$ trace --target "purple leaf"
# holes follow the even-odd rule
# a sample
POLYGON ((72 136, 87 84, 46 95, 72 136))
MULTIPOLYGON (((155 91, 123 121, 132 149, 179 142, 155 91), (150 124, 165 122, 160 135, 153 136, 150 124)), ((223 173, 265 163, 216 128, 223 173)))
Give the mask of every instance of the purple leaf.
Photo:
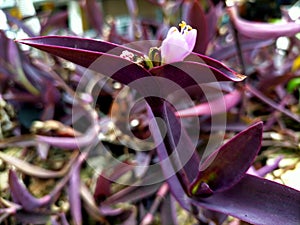
POLYGON ((66 11, 61 11, 63 12, 58 12, 54 14, 49 16, 50 17, 45 18, 45 21, 41 25, 41 29, 40 33, 42 34, 48 31, 48 29, 51 29, 52 27, 56 29, 59 28, 66 28, 67 21, 68 17, 68 12, 66 11))
POLYGON ((146 154, 143 152, 137 152, 136 155, 135 159, 137 166, 134 167, 134 172, 137 178, 138 177, 143 177, 147 171, 149 167, 149 165, 151 161, 151 154, 146 154))
POLYGON ((233 216, 252 224, 259 224, 263 225, 274 224, 275 220, 277 225, 298 225, 300 220, 300 192, 296 190, 271 181, 254 176, 249 175, 245 175, 235 186, 223 192, 215 193, 210 197, 193 200, 193 204, 212 210, 233 216))
POLYGON ((174 111, 168 103, 164 102, 160 103, 160 107, 158 107, 160 101, 156 101, 153 106, 151 102, 147 102, 152 106, 151 110, 152 110, 154 116, 160 117, 164 120, 166 128, 166 134, 161 143, 160 135, 163 135, 163 131, 161 129, 158 124, 150 124, 150 129, 154 138, 162 169, 165 176, 167 178, 174 175, 174 170, 182 186, 185 190, 188 195, 189 191, 187 188, 193 179, 196 177, 200 160, 198 155, 195 149, 195 144, 196 140, 191 140, 177 118, 174 113, 174 111))
POLYGON ((289 36, 287 37, 293 36, 300 32, 300 25, 294 22, 290 22, 279 24, 274 24, 255 22, 250 22, 240 18, 238 14, 236 6, 232 5, 234 6, 229 6, 227 7, 227 11, 230 17, 238 32, 243 35, 250 38, 257 39, 264 39, 277 38, 283 36, 289 36))
POLYGON ((247 129, 241 132, 234 137, 209 156, 203 163, 200 167, 200 171, 197 177, 193 182, 190 188, 191 192, 196 195, 200 193, 198 190, 204 183, 208 184, 211 189, 218 192, 226 190, 238 183, 252 164, 261 146, 262 132, 263 126, 262 121, 253 125, 247 129))
POLYGON ((83 2, 85 3, 84 7, 87 13, 86 14, 88 18, 90 23, 95 30, 100 34, 102 34, 103 22, 103 11, 100 3, 94 0, 88 0, 83 2))
MULTIPOLYGON (((190 56, 185 59, 185 61, 194 61, 207 64, 208 66, 212 67, 225 75, 229 80, 234 81, 241 81, 245 79, 246 77, 245 75, 241 74, 238 73, 232 70, 223 63, 217 60, 207 56, 201 54, 193 53, 190 56)), ((223 79, 217 81, 223 81, 224 77, 223 79)))
MULTIPOLYGON (((167 126, 169 127, 167 132, 169 133, 168 138, 164 142, 160 143, 160 129, 157 123, 150 123, 150 129, 151 131, 157 146, 157 152, 160 159, 160 165, 165 178, 169 186, 170 191, 175 198, 181 206, 185 209, 189 211, 191 209, 190 200, 187 194, 188 191, 187 188, 181 185, 188 182, 188 176, 183 173, 187 172, 181 169, 181 173, 176 173, 175 169, 171 160, 171 158, 175 157, 169 157, 169 152, 173 150, 169 148, 171 147, 168 142, 172 143, 173 142, 172 138, 173 132, 180 132, 181 127, 177 125, 179 125, 178 121, 173 112, 168 112, 172 117, 172 119, 176 121, 173 125, 174 126, 172 130, 170 130, 170 125, 167 126)), ((187 171, 191 178, 196 175, 194 174, 198 169, 198 157, 195 152, 193 153, 194 149, 188 147, 183 150, 189 151, 187 155, 192 154, 191 158, 191 162, 186 164, 185 169, 189 165, 190 168, 193 164, 193 168, 187 171)), ((167 119, 169 116, 167 111, 162 109, 163 113, 158 111, 157 110, 154 114, 149 108, 148 112, 151 119, 156 115, 163 116, 167 119)), ((186 146, 191 146, 187 141, 188 145, 186 146)), ((187 137, 183 136, 184 140, 187 137)), ((168 120, 164 120, 168 123, 168 120)), ((184 154, 184 151, 180 153, 184 154)), ((182 157, 186 159, 186 156, 182 157)))
POLYGON ((9 170, 9 185, 11 193, 12 196, 15 202, 21 204, 24 210, 31 212, 38 208, 47 206, 50 202, 51 198, 49 194, 39 199, 36 198, 30 194, 26 188, 19 180, 16 174, 13 170, 9 170))
POLYGON ((6 36, 4 31, 2 30, 0 30, 0 50, 1 48, 0 55, 0 59, 1 57, 4 61, 8 61, 8 50, 9 42, 12 40, 9 40, 6 36))
POLYGON ((140 56, 143 56, 143 54, 133 49, 127 48, 123 46, 109 42, 87 38, 78 37, 72 36, 58 36, 55 35, 51 36, 43 36, 31 38, 16 40, 17 42, 31 46, 47 52, 52 54, 67 59, 68 57, 70 61, 75 60, 80 61, 79 59, 83 60, 82 64, 78 63, 78 64, 86 67, 91 64, 95 60, 90 60, 94 57, 101 57, 102 53, 106 53, 110 55, 120 56, 123 50, 127 50, 132 52, 140 56), (77 53, 81 55, 76 56, 71 53, 77 53), (86 59, 82 56, 87 56, 87 59, 86 59))
POLYGON ((85 152, 80 155, 79 156, 77 160, 72 167, 71 171, 70 172, 70 178, 68 188, 68 193, 70 205, 70 209, 74 224, 77 225, 81 225, 82 223, 81 205, 80 192, 80 171, 81 165, 86 158, 87 156, 87 152, 85 152))
POLYGON ((264 166, 256 171, 256 172, 258 175, 258 176, 262 177, 266 176, 269 173, 273 171, 278 168, 279 168, 279 163, 283 158, 283 156, 278 156, 280 157, 277 157, 273 163, 274 164, 264 166))
POLYGON ((112 78, 124 84, 128 84, 141 78, 151 76, 145 69, 138 65, 120 57, 121 53, 126 50, 132 52, 141 57, 143 54, 132 49, 129 49, 122 46, 103 41, 83 38, 56 36, 48 36, 44 37, 39 37, 28 39, 18 40, 19 43, 23 43, 63 58, 79 65, 86 67, 91 67, 89 68, 112 78))
POLYGON ((24 24, 26 23, 24 23, 16 18, 16 17, 11 16, 9 13, 5 12, 4 12, 7 18, 7 19, 10 23, 14 23, 15 24, 25 32, 28 36, 33 37, 36 35, 30 30, 32 29, 27 28, 29 27, 24 24))
POLYGON ((224 65, 210 58, 205 57, 205 64, 203 63, 187 61, 168 64, 151 69, 149 72, 155 76, 167 78, 169 80, 173 81, 179 85, 183 88, 187 88, 192 86, 201 84, 205 83, 221 81, 241 81, 246 77, 231 70, 224 65))
MULTIPOLYGON (((31 164, 25 161, 20 159, 13 156, 8 155, 2 152, 0 152, 0 158, 7 163, 14 166, 24 173, 28 175, 29 175, 41 178, 56 178, 64 176, 67 172, 70 166, 70 164, 67 164, 64 168, 59 171, 54 171, 45 169, 31 164)), ((70 162, 71 164, 73 160, 70 160, 70 162)))
POLYGON ((105 175, 100 174, 97 179, 96 185, 94 193, 94 198, 97 203, 101 202, 109 196, 111 195, 111 181, 104 176, 105 175))

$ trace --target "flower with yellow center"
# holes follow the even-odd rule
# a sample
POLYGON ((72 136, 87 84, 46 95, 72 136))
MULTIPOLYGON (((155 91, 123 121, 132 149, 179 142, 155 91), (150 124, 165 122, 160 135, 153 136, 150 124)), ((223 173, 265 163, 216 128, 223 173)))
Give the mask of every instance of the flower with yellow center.
POLYGON ((184 60, 184 58, 190 54, 194 48, 196 40, 197 34, 197 30, 188 25, 183 21, 179 24, 180 30, 180 31, 175 27, 171 27, 168 32, 167 36, 163 41, 160 49, 161 51, 161 55, 163 62, 167 64, 184 60))

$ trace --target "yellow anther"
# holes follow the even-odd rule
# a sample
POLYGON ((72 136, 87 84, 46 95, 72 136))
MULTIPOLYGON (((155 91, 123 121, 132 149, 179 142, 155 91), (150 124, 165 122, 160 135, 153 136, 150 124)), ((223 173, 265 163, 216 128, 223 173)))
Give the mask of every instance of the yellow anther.
POLYGON ((181 23, 179 23, 179 27, 180 27, 182 31, 187 25, 185 21, 181 21, 181 23))
POLYGON ((183 20, 180 24, 179 22, 180 31, 182 34, 186 33, 191 30, 192 30, 192 27, 189 25, 184 21, 183 20))

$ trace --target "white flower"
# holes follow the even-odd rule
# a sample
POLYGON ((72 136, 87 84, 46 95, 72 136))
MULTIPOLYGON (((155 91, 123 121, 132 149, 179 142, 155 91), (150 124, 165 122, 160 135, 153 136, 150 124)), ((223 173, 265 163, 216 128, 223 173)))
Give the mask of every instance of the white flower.
POLYGON ((176 27, 169 28, 171 29, 168 31, 167 37, 163 40, 160 50, 161 48, 161 55, 163 62, 163 63, 167 63, 167 64, 179 61, 183 61, 185 57, 189 55, 192 51, 195 45, 197 34, 197 30, 188 25, 183 21, 179 24, 180 28, 180 32, 176 27))

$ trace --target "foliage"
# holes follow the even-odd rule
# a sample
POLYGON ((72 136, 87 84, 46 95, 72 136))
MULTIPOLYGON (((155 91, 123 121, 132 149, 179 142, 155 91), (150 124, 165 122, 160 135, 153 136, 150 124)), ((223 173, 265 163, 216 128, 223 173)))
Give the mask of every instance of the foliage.
POLYGON ((205 1, 184 0, 170 1, 147 1, 161 11, 165 22, 138 17, 138 3, 134 0, 127 0, 130 22, 122 36, 114 19, 105 20, 101 5, 93 0, 79 2, 92 30, 79 35, 65 24, 69 11, 54 11, 46 15, 41 12, 30 16, 38 20, 41 26, 39 33, 35 33, 25 23, 5 12, 6 27, 0 29, 0 119, 1 199, 0 220, 5 224, 156 224, 185 224, 180 218, 184 210, 199 224, 229 224, 228 215, 252 224, 299 224, 300 191, 262 177, 278 168, 281 158, 291 158, 299 160, 299 69, 296 65, 300 49, 299 40, 296 35, 300 32, 299 24, 294 21, 300 18, 287 18, 288 13, 282 14, 289 22, 282 24, 247 21, 239 16, 237 6, 227 1, 227 5, 205 1), (272 165, 266 165, 263 159, 279 156, 272 165), (181 31, 175 28, 183 18, 187 24, 181 22, 181 31), (20 33, 28 35, 24 40, 19 38, 20 33), (258 163, 263 164, 259 169, 255 168, 258 163))

